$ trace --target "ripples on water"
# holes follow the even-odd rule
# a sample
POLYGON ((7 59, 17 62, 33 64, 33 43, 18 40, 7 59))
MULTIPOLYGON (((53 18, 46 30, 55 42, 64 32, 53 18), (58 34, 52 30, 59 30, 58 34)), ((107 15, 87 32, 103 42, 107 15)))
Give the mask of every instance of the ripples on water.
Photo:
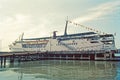
POLYGON ((51 60, 45 60, 43 61, 39 61, 25 62, 10 64, 8 63, 6 67, 7 68, 1 68, 0 71, 0 80, 120 80, 120 64, 119 62, 115 62, 99 61, 71 61, 57 60, 59 61, 51 60))

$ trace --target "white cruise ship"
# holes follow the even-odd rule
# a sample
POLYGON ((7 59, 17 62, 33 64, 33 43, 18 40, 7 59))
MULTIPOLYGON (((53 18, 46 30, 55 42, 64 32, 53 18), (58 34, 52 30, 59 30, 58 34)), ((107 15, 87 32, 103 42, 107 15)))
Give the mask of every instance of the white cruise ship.
POLYGON ((21 52, 28 51, 35 51, 39 52, 52 51, 81 51, 102 50, 109 51, 114 50, 116 49, 115 45, 114 36, 113 34, 99 34, 95 32, 88 32, 72 34, 67 34, 67 25, 69 21, 66 21, 66 23, 64 35, 56 35, 56 31, 53 32, 53 36, 52 37, 48 37, 34 38, 24 39, 23 37, 23 33, 20 39, 16 41, 9 45, 9 49, 14 52, 16 52, 23 51, 21 52))

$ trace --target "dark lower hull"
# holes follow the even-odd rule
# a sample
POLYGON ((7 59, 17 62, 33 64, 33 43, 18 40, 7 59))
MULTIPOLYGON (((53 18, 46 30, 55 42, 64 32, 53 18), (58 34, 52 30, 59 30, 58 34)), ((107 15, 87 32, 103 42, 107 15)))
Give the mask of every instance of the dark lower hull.
POLYGON ((85 56, 81 55, 78 54, 76 57, 76 55, 72 55, 71 57, 67 57, 70 55, 66 54, 65 53, 64 58, 62 55, 62 58, 60 54, 57 58, 56 55, 57 54, 51 54, 54 56, 48 57, 41 57, 38 59, 43 60, 90 60, 103 61, 120 61, 120 58, 116 57, 117 58, 113 58, 99 57, 95 57, 94 53, 93 55, 88 55, 88 57, 83 57, 85 56), (80 56, 79 58, 78 55, 80 56))
POLYGON ((120 61, 120 57, 118 56, 117 58, 114 54, 114 53, 109 52, 105 53, 92 53, 88 52, 90 53, 85 53, 71 52, 56 52, 58 53, 54 52, 44 52, 46 53, 41 53, 39 54, 38 52, 38 59, 43 60, 91 60, 95 61, 93 60, 98 61, 120 61))

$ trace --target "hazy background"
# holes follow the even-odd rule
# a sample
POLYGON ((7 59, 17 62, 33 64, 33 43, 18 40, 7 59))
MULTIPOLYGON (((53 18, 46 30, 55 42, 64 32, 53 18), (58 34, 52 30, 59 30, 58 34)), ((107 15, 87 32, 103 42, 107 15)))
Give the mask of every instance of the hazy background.
MULTIPOLYGON (((57 34, 63 34, 64 32, 65 21, 67 16, 68 16, 68 19, 81 24, 85 25, 89 27, 89 26, 104 32, 107 33, 112 33, 112 34, 116 33, 115 40, 117 44, 116 45, 119 49, 120 47, 120 24, 120 0, 0 0, 0 50, 4 51, 8 50, 8 45, 18 38, 20 34, 21 35, 24 31, 24 38, 31 38, 37 37, 50 36, 50 33, 55 30, 59 31, 58 32, 57 34)), ((80 27, 76 27, 76 26, 70 24, 68 28, 68 33, 78 33, 86 31, 88 31, 80 27)))

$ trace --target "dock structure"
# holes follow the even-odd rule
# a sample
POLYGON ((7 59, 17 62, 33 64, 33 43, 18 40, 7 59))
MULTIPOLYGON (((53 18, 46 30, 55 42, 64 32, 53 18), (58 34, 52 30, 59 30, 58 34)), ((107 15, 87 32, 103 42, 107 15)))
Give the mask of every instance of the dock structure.
POLYGON ((102 51, 59 51, 43 52, 0 52, 0 60, 1 66, 2 68, 4 65, 4 68, 6 64, 6 60, 10 61, 10 63, 19 62, 28 61, 43 60, 93 60, 100 61, 98 60, 103 61, 116 61, 120 60, 120 57, 116 57, 114 56, 114 52, 107 52, 100 50, 102 51))

